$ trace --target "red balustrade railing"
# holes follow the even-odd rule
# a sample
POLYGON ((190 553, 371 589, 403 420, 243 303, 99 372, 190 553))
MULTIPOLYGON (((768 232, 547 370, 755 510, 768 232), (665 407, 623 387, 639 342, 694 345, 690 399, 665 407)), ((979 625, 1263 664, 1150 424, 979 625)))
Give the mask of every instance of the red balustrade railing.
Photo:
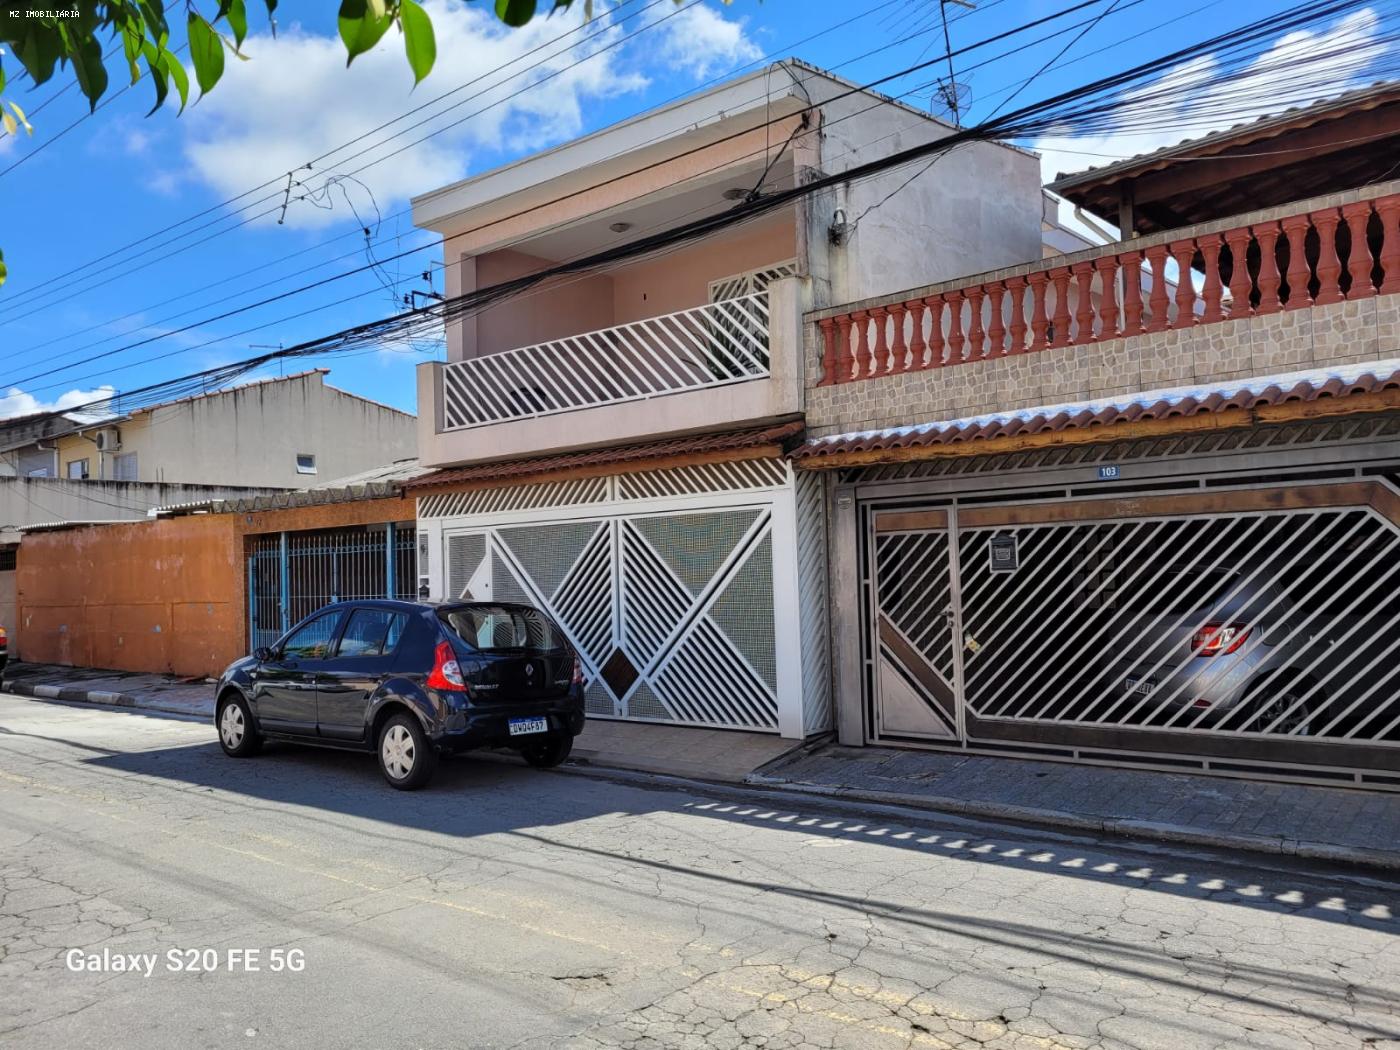
POLYGON ((1052 260, 1023 274, 884 305, 857 308, 818 319, 823 349, 823 386, 1131 336, 1400 292, 1400 193, 1136 248, 1059 265, 1052 260))

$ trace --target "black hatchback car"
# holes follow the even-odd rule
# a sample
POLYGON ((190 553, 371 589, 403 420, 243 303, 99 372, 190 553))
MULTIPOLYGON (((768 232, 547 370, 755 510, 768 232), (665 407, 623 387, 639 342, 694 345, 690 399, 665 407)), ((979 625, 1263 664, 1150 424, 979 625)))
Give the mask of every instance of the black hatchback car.
POLYGON ((337 603, 310 615, 276 643, 232 664, 218 680, 215 723, 224 752, 236 758, 255 754, 267 738, 377 752, 383 774, 393 787, 407 790, 424 786, 433 774, 439 753, 490 747, 514 748, 533 766, 544 768, 564 762, 585 720, 581 664, 557 626, 537 608, 509 603, 444 603, 369 600, 337 603))

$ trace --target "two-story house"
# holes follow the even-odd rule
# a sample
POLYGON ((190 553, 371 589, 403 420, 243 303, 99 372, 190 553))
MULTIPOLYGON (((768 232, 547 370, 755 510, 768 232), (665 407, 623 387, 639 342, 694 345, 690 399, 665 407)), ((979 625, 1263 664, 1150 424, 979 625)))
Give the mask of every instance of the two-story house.
POLYGON ((894 744, 1055 759, 1400 786, 1400 180, 1400 86, 1385 83, 1057 180, 1049 188, 1124 237, 1113 243, 814 310, 805 318, 823 358, 804 402, 808 439, 792 455, 799 469, 828 478, 837 720, 841 742, 894 744))
MULTIPOLYGON (((799 738, 831 725, 825 496, 821 475, 796 472, 784 453, 800 434, 818 359, 802 320, 804 311, 1041 256, 1042 201, 1037 160, 1025 151, 989 142, 951 151, 928 178, 899 169, 817 193, 697 240, 560 277, 448 321, 448 361, 419 366, 419 458, 436 471, 409 484, 417 495, 422 595, 527 600, 551 611, 582 654, 592 716, 755 730, 799 738)), ((414 199, 414 223, 443 235, 448 301, 734 208, 737 201, 801 184, 953 131, 935 118, 799 62, 785 61, 542 153, 414 199)))

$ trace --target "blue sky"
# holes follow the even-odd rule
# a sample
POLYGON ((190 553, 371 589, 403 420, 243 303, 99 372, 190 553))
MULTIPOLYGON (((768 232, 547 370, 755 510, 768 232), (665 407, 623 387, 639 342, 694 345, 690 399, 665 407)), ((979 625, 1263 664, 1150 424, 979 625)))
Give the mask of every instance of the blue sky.
MULTIPOLYGON (((390 315, 441 253, 427 250, 264 307, 217 321, 213 316, 302 285, 432 242, 405 214, 409 197, 635 114, 765 59, 792 54, 862 83, 943 52, 938 6, 931 0, 706 0, 679 9, 669 0, 596 1, 605 17, 562 40, 579 16, 555 16, 513 33, 489 19, 484 0, 428 0, 440 46, 433 74, 414 90, 395 33, 346 71, 330 0, 282 0, 273 41, 260 5, 250 4, 249 62, 232 61, 216 91, 178 116, 170 105, 147 118, 152 93, 140 83, 58 138, 87 108, 63 74, 37 90, 12 82, 7 95, 30 110, 35 136, 0 142, 0 175, 4 206, 0 240, 11 275, 0 298, 0 416, 87 400, 100 388, 131 389, 390 315), (456 93, 307 169, 299 166, 454 89, 456 93), (55 278, 143 238, 143 242, 72 276, 55 278), (569 45, 577 46, 536 69, 519 71, 569 45), (439 133, 392 158, 387 154, 431 132, 439 133), (426 124, 378 146, 380 141, 420 120, 426 124), (166 234, 162 228, 196 214, 201 217, 166 234), (146 345, 90 361, 140 339, 146 345), (492 70, 537 48, 537 52, 498 73, 492 70), (290 194, 286 172, 299 168, 290 194)), ((1014 100, 1023 104, 1288 7, 1284 4, 1185 0, 1173 5, 1125 0, 1014 100)), ((413 411, 415 364, 442 352, 431 342, 314 360, 332 369, 331 384, 413 411)), ((967 124, 988 114, 1069 40, 1065 36, 965 73, 967 124)), ((1063 7, 1052 0, 981 0, 973 11, 948 3, 955 49, 1063 7)), ((1109 133, 1091 140, 1025 143, 1051 152, 1045 166, 1061 169, 1098 164, 1182 137, 1166 132, 1147 136, 1109 133)), ((1338 29, 1363 43, 1377 21, 1362 14, 1338 29)), ((941 67, 882 88, 899 95, 944 72, 941 67)), ((1019 38, 958 60, 962 69, 1019 43, 1019 38)), ((927 108, 931 92, 920 88, 905 99, 927 108)))

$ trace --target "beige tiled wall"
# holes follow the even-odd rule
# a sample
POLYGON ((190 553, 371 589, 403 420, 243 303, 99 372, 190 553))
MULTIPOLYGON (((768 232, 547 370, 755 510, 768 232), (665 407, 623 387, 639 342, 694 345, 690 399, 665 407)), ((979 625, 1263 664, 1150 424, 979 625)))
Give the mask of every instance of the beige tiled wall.
MULTIPOLYGON (((1330 365, 1400 357, 1400 294, 1195 326, 1191 329, 1150 333, 1077 347, 1070 347, 807 390, 806 413, 809 431, 813 436, 963 417, 984 413, 1129 394, 1161 388, 1273 374, 1330 365)), ((820 347, 809 323, 807 342, 809 375, 820 375, 820 347)))

